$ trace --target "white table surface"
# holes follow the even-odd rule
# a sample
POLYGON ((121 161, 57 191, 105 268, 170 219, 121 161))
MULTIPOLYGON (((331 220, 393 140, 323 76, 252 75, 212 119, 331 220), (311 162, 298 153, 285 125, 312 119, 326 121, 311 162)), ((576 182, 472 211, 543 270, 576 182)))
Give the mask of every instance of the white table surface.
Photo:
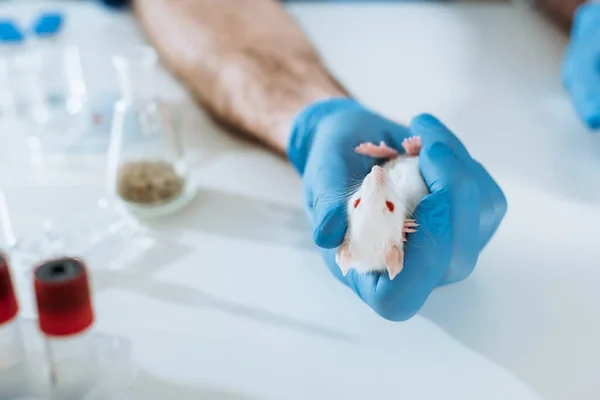
MULTIPOLYGON (((370 106, 403 123, 422 111, 434 113, 449 125, 499 182, 508 197, 509 211, 495 238, 482 254, 475 272, 466 281, 434 291, 418 316, 404 323, 391 323, 380 318, 328 272, 310 238, 300 201, 300 181, 288 164, 264 150, 222 133, 199 112, 192 113, 185 132, 195 177, 201 192, 193 205, 174 218, 172 240, 153 244, 130 268, 114 271, 98 268, 94 270, 97 329, 131 338, 140 375, 132 390, 132 398, 141 399, 428 399, 591 399, 600 397, 600 238, 600 137, 588 133, 576 118, 559 81, 559 66, 566 39, 535 13, 509 4, 431 5, 408 4, 368 6, 340 5, 295 5, 290 8, 324 56, 334 73, 370 106)), ((101 190, 102 174, 93 168, 59 176, 41 186, 29 185, 17 170, 3 167, 2 178, 18 235, 33 230, 48 213, 83 212, 101 190), (59 192, 58 187, 77 187, 90 202, 75 203, 72 196, 59 192)), ((84 56, 97 89, 114 87, 106 56, 115 44, 140 43, 141 36, 127 14, 113 15, 91 3, 71 3, 66 36, 81 44, 95 44, 84 56)), ((2 14, 12 12, 24 17, 36 8, 26 2, 1 5, 2 14)), ((166 95, 185 101, 185 93, 167 78, 162 87, 166 95)), ((20 287, 26 315, 32 313, 26 287, 20 287)))

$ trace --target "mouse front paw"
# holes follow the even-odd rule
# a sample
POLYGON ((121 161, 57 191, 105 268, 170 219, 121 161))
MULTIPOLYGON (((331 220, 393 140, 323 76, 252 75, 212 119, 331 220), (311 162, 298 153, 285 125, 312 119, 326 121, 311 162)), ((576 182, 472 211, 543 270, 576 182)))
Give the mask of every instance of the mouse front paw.
POLYGON ((404 235, 403 240, 406 241, 406 233, 411 233, 416 232, 416 229, 415 229, 418 225, 414 219, 408 219, 404 221, 403 232, 404 235))
POLYGON ((378 146, 374 144, 369 142, 362 143, 354 148, 356 153, 368 156, 375 158, 393 158, 399 155, 397 151, 387 146, 382 140, 378 146))
POLYGON ((421 138, 418 136, 414 136, 412 137, 406 138, 402 143, 402 145, 408 155, 410 155, 415 156, 419 154, 421 147, 421 138))

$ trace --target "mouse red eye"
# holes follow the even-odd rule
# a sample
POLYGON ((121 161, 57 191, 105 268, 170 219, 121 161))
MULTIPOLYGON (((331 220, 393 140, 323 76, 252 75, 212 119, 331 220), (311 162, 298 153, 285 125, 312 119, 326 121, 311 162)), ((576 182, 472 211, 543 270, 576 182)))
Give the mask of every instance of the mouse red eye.
POLYGON ((356 207, 358 206, 360 202, 360 198, 359 198, 355 200, 354 204, 354 208, 358 208, 356 207))
POLYGON ((386 205, 390 212, 393 212, 394 210, 394 204, 392 202, 388 201, 386 201, 386 205))

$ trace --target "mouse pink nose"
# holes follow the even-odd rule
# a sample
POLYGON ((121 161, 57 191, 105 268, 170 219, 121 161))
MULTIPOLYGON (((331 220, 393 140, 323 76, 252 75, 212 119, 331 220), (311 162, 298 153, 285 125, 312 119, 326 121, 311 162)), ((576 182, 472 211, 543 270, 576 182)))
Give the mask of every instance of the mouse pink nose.
POLYGON ((384 178, 384 171, 380 166, 376 165, 374 165, 371 171, 376 179, 382 181, 384 178))

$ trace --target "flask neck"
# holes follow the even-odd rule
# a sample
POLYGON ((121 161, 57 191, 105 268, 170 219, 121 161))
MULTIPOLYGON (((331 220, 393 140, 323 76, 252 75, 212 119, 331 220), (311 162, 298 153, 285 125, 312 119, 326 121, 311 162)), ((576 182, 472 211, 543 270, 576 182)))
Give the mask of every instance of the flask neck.
POLYGON ((153 101, 156 95, 153 85, 153 74, 147 71, 134 71, 125 66, 122 71, 118 71, 118 77, 121 99, 129 103, 140 103, 153 101))
POLYGON ((131 105, 136 106, 142 105, 150 103, 156 103, 158 100, 154 93, 140 93, 139 91, 135 92, 128 91, 124 90, 121 90, 121 95, 120 99, 127 104, 131 105))
POLYGON ((144 47, 126 54, 120 54, 113 57, 113 64, 115 68, 121 94, 121 99, 129 103, 137 103, 150 102, 155 100, 156 94, 154 87, 156 78, 157 57, 154 51, 148 47, 144 47))

